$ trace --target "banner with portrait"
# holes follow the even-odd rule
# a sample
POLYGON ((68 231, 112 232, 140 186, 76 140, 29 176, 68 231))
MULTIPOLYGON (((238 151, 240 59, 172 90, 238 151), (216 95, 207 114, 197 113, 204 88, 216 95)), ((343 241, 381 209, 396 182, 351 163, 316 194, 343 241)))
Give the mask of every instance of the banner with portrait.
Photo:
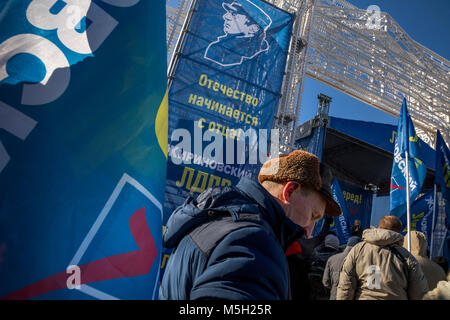
POLYGON ((274 114, 279 100, 294 16, 264 1, 254 0, 216 1, 199 0, 194 2, 195 9, 187 26, 186 36, 174 68, 173 77, 169 92, 169 128, 168 169, 164 217, 166 221, 174 209, 185 201, 188 196, 195 196, 209 187, 235 185, 241 177, 256 178, 260 167, 267 159, 269 154, 278 154, 278 150, 270 146, 271 142, 278 143, 276 132, 270 130, 274 121, 274 114))

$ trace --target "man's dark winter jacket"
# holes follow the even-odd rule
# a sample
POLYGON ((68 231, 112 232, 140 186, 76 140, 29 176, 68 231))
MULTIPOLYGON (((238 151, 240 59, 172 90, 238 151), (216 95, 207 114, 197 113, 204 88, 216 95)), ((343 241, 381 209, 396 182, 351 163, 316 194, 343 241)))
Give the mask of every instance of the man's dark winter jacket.
POLYGON ((289 274, 285 251, 294 240, 304 235, 304 230, 287 218, 282 208, 277 202, 259 183, 243 178, 236 187, 228 187, 208 189, 195 200, 190 198, 181 206, 175 210, 169 219, 164 235, 164 247, 175 248, 169 261, 160 287, 159 299, 289 299, 289 274), (224 228, 231 230, 221 238, 224 228))
POLYGON ((340 252, 339 249, 326 247, 322 245, 315 249, 313 254, 311 258, 311 263, 309 275, 310 282, 311 288, 311 300, 329 300, 330 294, 330 290, 322 284, 322 280, 328 259, 334 255, 340 252))

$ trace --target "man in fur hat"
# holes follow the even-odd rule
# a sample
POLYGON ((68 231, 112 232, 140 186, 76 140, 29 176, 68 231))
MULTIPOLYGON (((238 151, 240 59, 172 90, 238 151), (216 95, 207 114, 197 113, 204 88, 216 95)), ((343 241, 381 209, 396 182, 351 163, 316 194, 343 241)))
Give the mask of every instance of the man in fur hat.
POLYGON ((325 213, 334 217, 341 213, 340 207, 333 199, 331 193, 331 174, 326 167, 320 166, 318 158, 308 152, 297 150, 285 156, 270 160, 264 164, 258 177, 259 182, 244 178, 234 187, 218 187, 206 190, 195 199, 190 198, 171 215, 164 233, 163 240, 165 248, 174 249, 161 283, 159 295, 159 299, 290 299, 289 273, 285 253, 289 246, 297 239, 303 237, 310 237, 315 224, 325 213))

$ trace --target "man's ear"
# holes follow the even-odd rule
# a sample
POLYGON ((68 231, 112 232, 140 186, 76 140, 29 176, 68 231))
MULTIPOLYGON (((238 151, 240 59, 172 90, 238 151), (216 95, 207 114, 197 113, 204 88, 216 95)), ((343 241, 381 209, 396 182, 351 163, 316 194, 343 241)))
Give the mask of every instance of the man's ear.
POLYGON ((284 203, 288 203, 292 200, 291 199, 293 192, 297 190, 300 186, 300 185, 298 182, 290 181, 284 185, 282 192, 282 199, 284 203))

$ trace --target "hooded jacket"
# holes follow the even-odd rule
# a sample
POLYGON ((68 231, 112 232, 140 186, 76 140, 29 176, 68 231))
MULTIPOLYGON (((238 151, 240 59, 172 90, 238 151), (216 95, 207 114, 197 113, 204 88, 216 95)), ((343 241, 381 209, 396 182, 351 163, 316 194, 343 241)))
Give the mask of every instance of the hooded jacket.
MULTIPOLYGON (((427 243, 425 235, 423 233, 416 231, 411 231, 411 254, 415 257, 419 264, 427 280, 429 289, 432 290, 437 287, 438 281, 446 281, 446 276, 444 270, 436 263, 427 258, 427 243)), ((403 246, 407 249, 407 237, 404 237, 404 242, 403 246)))
POLYGON ((356 244, 362 240, 356 236, 352 236, 348 241, 344 252, 339 253, 332 256, 328 259, 322 279, 322 283, 326 288, 330 289, 330 300, 336 300, 337 288, 339 281, 340 272, 345 258, 353 247, 356 244))
POLYGON ((226 187, 209 189, 198 196, 197 200, 190 198, 173 212, 168 221, 163 237, 163 246, 174 249, 162 279, 159 294, 159 299, 183 300, 206 299, 250 299, 273 300, 289 298, 289 275, 285 252, 294 240, 304 235, 304 230, 286 217, 283 208, 258 182, 243 178, 236 187, 226 187), (223 238, 217 239, 216 235, 231 226, 232 230, 225 234, 223 238), (224 224, 224 217, 231 221, 224 224), (244 226, 239 228, 239 223, 244 226))
POLYGON ((363 231, 363 241, 354 246, 345 259, 340 275, 337 293, 337 300, 350 300, 354 299, 363 300, 415 300, 422 299, 428 290, 428 286, 425 278, 420 266, 417 261, 406 249, 402 247, 403 240, 403 236, 396 232, 389 230, 377 228, 372 228, 363 231))

